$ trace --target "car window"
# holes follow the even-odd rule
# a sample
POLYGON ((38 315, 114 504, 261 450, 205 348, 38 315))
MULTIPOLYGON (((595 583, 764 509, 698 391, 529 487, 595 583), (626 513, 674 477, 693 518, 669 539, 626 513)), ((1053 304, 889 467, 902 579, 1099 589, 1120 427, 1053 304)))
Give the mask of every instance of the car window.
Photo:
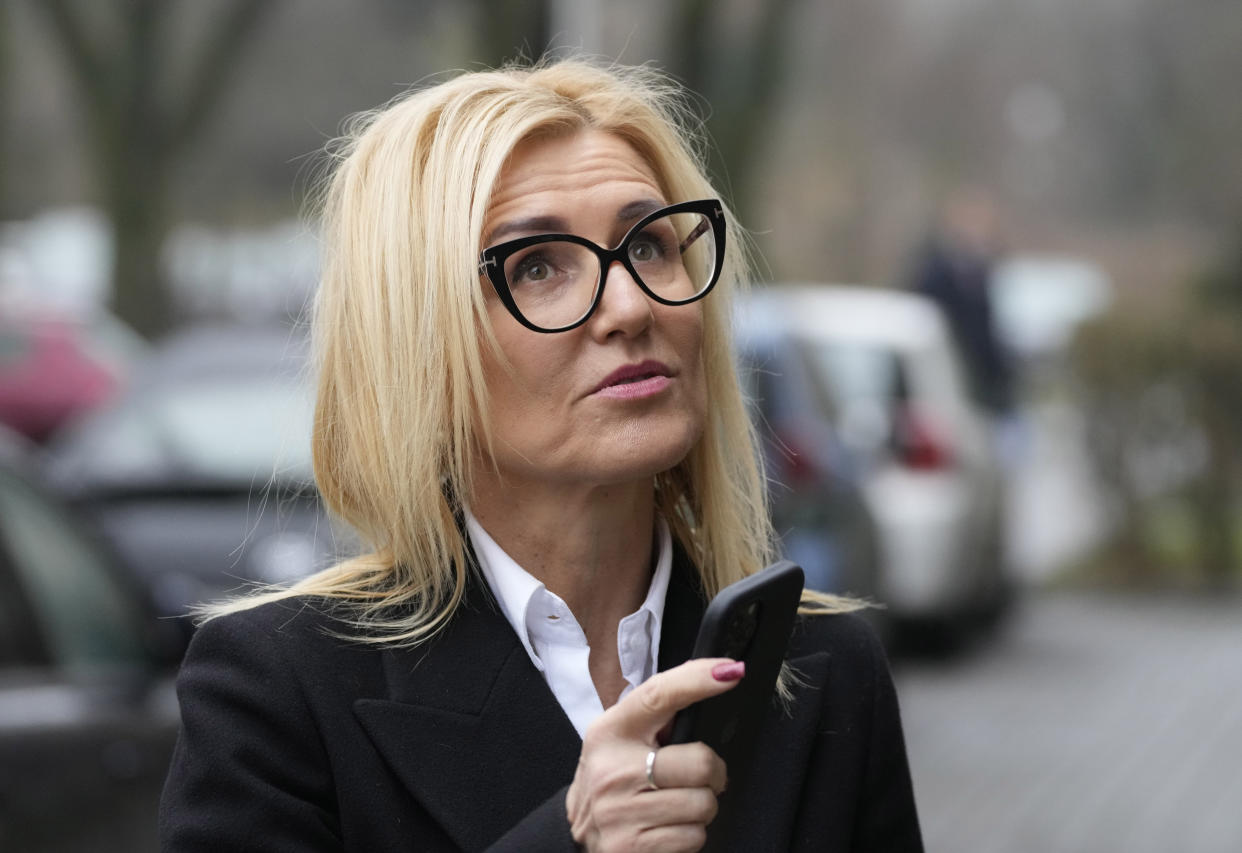
POLYGON ((893 353, 880 347, 855 345, 820 344, 813 347, 813 357, 821 376, 841 406, 861 401, 890 402, 901 395, 897 358, 893 353))
POLYGON ((305 384, 261 377, 250 380, 189 382, 176 389, 165 388, 149 393, 95 421, 76 439, 70 452, 72 468, 87 479, 115 483, 139 482, 168 475, 171 470, 224 482, 263 481, 277 474, 282 479, 307 482, 312 481, 310 438, 314 399, 305 384))
POLYGON ((205 384, 190 386, 175 394, 165 395, 147 414, 162 427, 164 440, 175 458, 191 471, 234 479, 272 476, 274 462, 289 478, 309 481, 311 477, 310 435, 314 400, 303 385, 260 382, 232 384, 205 384))
POLYGON ((893 406, 907 400, 909 390, 899 357, 889 349, 871 345, 809 342, 804 352, 817 383, 833 401, 842 438, 853 448, 866 454, 879 452, 890 440, 894 426, 892 422, 893 406))
POLYGON ((764 352, 745 350, 739 356, 739 370, 744 392, 767 420, 810 418, 832 422, 835 412, 834 402, 809 372, 813 367, 793 343, 789 342, 776 345, 764 352))
POLYGON ((17 578, 33 608, 50 655, 55 662, 69 668, 116 663, 132 663, 144 660, 140 615, 133 600, 113 575, 105 558, 72 525, 68 516, 19 478, 0 469, 0 535, 5 543, 17 578))

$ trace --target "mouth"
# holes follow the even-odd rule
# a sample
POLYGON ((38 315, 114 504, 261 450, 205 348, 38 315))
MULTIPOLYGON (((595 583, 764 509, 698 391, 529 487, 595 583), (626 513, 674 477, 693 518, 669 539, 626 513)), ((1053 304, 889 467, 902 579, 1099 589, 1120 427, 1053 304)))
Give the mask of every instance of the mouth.
POLYGON ((672 377, 672 371, 663 363, 653 360, 647 360, 639 363, 624 366, 612 372, 594 389, 592 393, 597 393, 615 388, 622 388, 648 383, 654 380, 660 380, 661 384, 672 377))

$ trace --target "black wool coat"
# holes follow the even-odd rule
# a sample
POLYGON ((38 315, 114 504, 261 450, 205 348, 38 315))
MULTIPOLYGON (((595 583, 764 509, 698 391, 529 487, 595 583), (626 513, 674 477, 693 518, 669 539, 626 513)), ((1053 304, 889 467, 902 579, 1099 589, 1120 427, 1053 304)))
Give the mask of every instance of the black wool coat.
MULTIPOLYGON (((367 646, 333 637, 342 625, 327 614, 329 603, 296 598, 213 619, 198 629, 177 679, 183 724, 159 811, 163 851, 359 851, 574 851, 564 803, 582 742, 483 583, 477 582, 445 630, 431 644, 411 650, 367 646)), ((917 853, 922 847, 894 689, 882 650, 866 623, 852 615, 800 618, 788 658, 800 676, 791 710, 772 708, 761 732, 750 778, 730 785, 738 813, 729 848, 741 851, 860 851, 917 853)), ((660 652, 662 671, 689 657, 704 607, 693 569, 679 551, 667 595, 660 652)))

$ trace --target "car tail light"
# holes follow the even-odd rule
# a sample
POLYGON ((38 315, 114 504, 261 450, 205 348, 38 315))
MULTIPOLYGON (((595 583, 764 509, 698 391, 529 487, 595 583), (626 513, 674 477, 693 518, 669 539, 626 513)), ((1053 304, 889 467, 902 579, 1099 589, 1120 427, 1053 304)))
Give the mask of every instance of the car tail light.
POLYGON ((894 443, 898 462, 908 468, 927 471, 949 468, 954 464, 953 453, 943 429, 936 421, 909 404, 898 407, 895 413, 894 443))

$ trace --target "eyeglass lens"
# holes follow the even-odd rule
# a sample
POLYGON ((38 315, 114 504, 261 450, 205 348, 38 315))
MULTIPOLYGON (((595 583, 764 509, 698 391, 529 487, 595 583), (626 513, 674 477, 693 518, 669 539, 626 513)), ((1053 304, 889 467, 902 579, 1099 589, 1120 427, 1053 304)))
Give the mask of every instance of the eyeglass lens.
MULTIPOLYGON (((509 256, 504 262, 504 272, 509 289, 520 312, 534 325, 551 329, 573 324, 589 311, 602 280, 601 261, 594 251, 578 243, 554 240, 531 245, 509 256)), ((697 212, 671 213, 652 221, 639 231, 630 235, 625 245, 626 257, 644 285, 662 299, 677 302, 694 299, 710 285, 715 266, 717 249, 713 230, 707 216, 697 212)))

